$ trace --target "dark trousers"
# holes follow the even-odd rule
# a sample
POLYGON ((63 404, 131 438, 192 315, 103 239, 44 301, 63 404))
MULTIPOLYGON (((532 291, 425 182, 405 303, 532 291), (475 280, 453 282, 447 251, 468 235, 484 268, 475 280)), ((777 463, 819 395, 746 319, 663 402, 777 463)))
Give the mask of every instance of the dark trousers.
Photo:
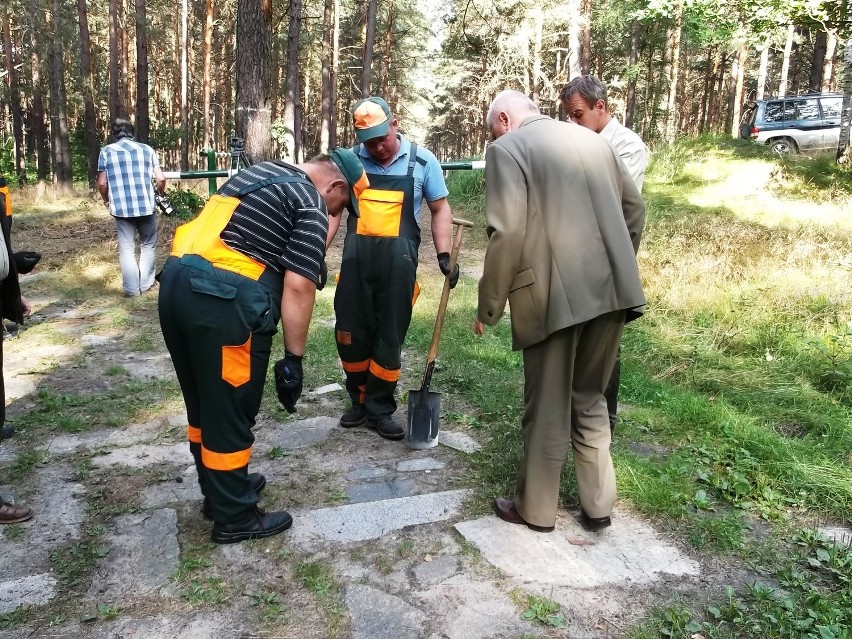
POLYGON ((346 388, 353 404, 364 405, 370 419, 393 415, 397 407, 394 395, 400 373, 402 345, 411 320, 413 295, 416 277, 418 241, 412 239, 363 236, 352 234, 347 236, 335 298, 337 350, 346 373, 346 388))
POLYGON ((615 428, 617 421, 618 401, 618 397, 620 382, 621 362, 620 355, 620 348, 619 348, 612 374, 610 378, 604 393, 607 405, 611 433, 614 433, 615 428))
POLYGON ((225 523, 241 520, 256 506, 257 496, 251 489, 247 478, 248 464, 254 439, 252 431, 260 405, 274 336, 280 312, 280 294, 258 282, 231 272, 215 268, 197 256, 186 256, 181 259, 170 257, 160 277, 159 312, 163 335, 174 364, 185 402, 188 422, 188 434, 202 492, 209 498, 215 521, 225 523))

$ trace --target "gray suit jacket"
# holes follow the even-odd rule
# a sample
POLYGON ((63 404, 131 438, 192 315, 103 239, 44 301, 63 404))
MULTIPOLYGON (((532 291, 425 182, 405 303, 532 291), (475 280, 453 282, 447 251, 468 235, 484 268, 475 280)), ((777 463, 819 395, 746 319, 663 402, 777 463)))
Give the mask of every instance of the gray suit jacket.
POLYGON ((579 125, 556 121, 546 116, 536 116, 526 119, 517 130, 503 136, 490 145, 486 153, 486 204, 488 243, 479 290, 478 320, 493 326, 502 315, 508 298, 515 351, 539 343, 555 332, 616 310, 635 309, 646 303, 635 257, 644 223, 645 211, 641 197, 616 150, 599 135, 579 125))

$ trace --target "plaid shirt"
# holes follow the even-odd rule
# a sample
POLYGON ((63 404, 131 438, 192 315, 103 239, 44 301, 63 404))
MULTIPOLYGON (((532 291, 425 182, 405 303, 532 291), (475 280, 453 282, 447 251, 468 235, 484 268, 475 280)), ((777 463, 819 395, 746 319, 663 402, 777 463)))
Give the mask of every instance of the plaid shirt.
POLYGON ((129 218, 153 215, 155 206, 153 185, 154 171, 160 167, 156 152, 149 146, 124 137, 113 144, 107 145, 101 150, 98 161, 98 172, 106 171, 109 196, 109 212, 113 217, 129 218))

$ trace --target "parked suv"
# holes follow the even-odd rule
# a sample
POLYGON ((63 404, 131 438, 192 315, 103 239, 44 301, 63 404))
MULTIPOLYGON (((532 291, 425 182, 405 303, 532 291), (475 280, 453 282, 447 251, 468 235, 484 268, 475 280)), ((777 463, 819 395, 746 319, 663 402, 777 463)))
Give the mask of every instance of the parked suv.
POLYGON ((740 128, 741 138, 750 138, 759 143, 767 144, 775 153, 784 154, 808 151, 835 150, 839 142, 842 102, 843 94, 811 94, 799 96, 791 96, 762 100, 751 103, 740 128))

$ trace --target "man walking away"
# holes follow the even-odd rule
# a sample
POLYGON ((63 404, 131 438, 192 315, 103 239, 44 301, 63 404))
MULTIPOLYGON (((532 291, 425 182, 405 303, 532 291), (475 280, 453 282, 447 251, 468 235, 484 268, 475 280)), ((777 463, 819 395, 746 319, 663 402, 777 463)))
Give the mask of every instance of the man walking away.
POLYGON ((135 132, 132 123, 126 119, 118 118, 113 125, 112 132, 115 142, 104 147, 99 154, 97 183, 100 195, 115 220, 124 295, 128 297, 138 296, 151 288, 155 282, 154 276, 156 256, 155 251, 157 236, 153 180, 159 193, 163 196, 166 183, 165 176, 161 170, 156 152, 150 146, 134 141, 135 132), (136 236, 138 232, 141 253, 137 262, 136 256, 136 236))

